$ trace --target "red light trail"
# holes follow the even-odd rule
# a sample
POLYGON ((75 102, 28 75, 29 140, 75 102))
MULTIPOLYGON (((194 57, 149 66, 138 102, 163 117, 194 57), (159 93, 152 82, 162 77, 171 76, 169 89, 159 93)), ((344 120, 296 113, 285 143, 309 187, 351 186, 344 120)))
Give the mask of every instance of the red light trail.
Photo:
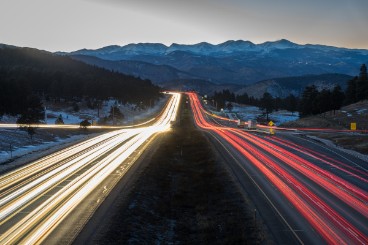
POLYGON ((289 148, 335 168, 362 182, 367 183, 367 172, 353 167, 334 159, 300 145, 275 137, 270 137, 266 140, 260 137, 242 130, 228 127, 215 125, 210 123, 205 119, 204 114, 213 115, 207 113, 202 106, 196 94, 192 93, 187 93, 190 99, 195 121, 200 128, 212 131, 218 135, 227 142, 253 164, 283 195, 329 244, 368 244, 367 229, 367 222, 360 224, 362 230, 359 230, 354 224, 359 222, 351 219, 349 220, 341 214, 336 209, 334 204, 329 204, 325 197, 313 192, 313 189, 295 174, 302 175, 304 179, 308 179, 325 191, 361 214, 366 222, 368 217, 368 193, 364 190, 354 185, 333 173, 322 168, 284 148, 289 148))

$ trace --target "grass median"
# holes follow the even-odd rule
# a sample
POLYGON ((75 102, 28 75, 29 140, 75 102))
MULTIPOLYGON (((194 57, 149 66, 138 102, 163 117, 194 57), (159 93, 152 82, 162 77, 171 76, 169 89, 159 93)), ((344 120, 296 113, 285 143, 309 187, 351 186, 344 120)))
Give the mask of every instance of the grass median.
POLYGON ((240 244, 257 244, 265 241, 264 232, 255 224, 253 216, 226 170, 215 158, 209 143, 203 133, 194 126, 189 106, 184 98, 179 116, 179 121, 173 128, 163 136, 159 147, 142 173, 129 194, 127 199, 119 204, 116 212, 103 233, 96 242, 106 244, 240 244))

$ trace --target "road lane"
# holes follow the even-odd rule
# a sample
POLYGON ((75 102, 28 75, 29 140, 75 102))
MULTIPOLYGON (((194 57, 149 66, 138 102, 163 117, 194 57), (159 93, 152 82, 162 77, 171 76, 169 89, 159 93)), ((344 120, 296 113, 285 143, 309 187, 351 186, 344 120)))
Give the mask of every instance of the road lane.
MULTIPOLYGON (((227 122, 221 122, 222 126, 208 122, 209 113, 203 113, 204 109, 195 94, 189 93, 196 123, 203 129, 209 130, 223 141, 227 142, 230 147, 236 149, 247 160, 244 167, 248 169, 255 166, 259 173, 266 177, 268 181, 259 181, 258 185, 265 190, 267 184, 276 187, 284 198, 274 198, 273 202, 286 206, 292 204, 296 211, 291 215, 286 212, 285 217, 292 217, 286 222, 292 224, 298 212, 313 227, 326 242, 331 243, 356 244, 364 244, 368 243, 367 232, 367 217, 368 211, 367 204, 368 197, 366 189, 366 172, 364 168, 357 168, 349 162, 349 156, 342 159, 334 157, 325 157, 324 152, 318 153, 311 149, 293 142, 286 141, 275 136, 266 139, 258 135, 229 127, 227 122), (324 166, 333 166, 344 174, 337 175, 324 166), (355 179, 354 183, 343 177, 347 174, 355 179), (356 182, 361 183, 356 186, 356 182)), ((300 242, 304 242, 305 237, 311 237, 312 233, 301 236, 294 234, 300 242)))
POLYGON ((171 98, 161 114, 151 126, 119 130, 102 135, 63 150, 0 177, 0 244, 27 243, 41 243, 77 205, 103 181, 116 171, 127 159, 131 155, 145 144, 153 135, 168 130, 172 121, 175 121, 181 94, 171 93, 171 98))

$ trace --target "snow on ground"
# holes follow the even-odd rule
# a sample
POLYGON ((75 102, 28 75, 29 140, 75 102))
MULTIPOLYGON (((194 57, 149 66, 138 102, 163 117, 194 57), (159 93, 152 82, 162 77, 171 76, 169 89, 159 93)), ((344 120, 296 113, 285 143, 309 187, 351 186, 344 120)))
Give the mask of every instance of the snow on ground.
POLYGON ((88 139, 94 137, 98 135, 98 134, 78 135, 74 135, 68 138, 60 138, 55 141, 46 141, 41 144, 37 145, 27 145, 14 149, 12 153, 12 159, 9 150, 0 151, 0 174, 6 171, 14 168, 18 166, 21 166, 28 162, 34 161, 55 151, 60 150, 76 143, 79 141, 88 139))
MULTIPOLYGON (((66 131, 58 132, 51 130, 45 130, 37 129, 32 141, 31 140, 26 132, 17 128, 13 129, 0 128, 0 172, 13 164, 13 160, 25 156, 25 159, 19 162, 28 162, 29 156, 34 155, 55 147, 80 140, 92 136, 79 131, 66 131), (9 163, 11 156, 10 147, 12 150, 12 160, 10 164, 9 163), (7 162, 7 164, 1 164, 7 162)), ((98 117, 97 109, 93 110, 86 107, 85 108, 81 107, 80 111, 76 112, 71 108, 64 108, 49 106, 46 106, 47 124, 54 124, 57 117, 61 115, 65 124, 79 124, 82 120, 87 119, 97 121, 98 117)), ((116 123, 131 124, 143 119, 149 119, 162 108, 169 97, 165 97, 156 102, 153 108, 141 109, 136 105, 132 104, 119 105, 119 108, 124 115, 124 120, 116 123)), ((100 112, 100 117, 108 117, 111 106, 115 104, 115 100, 108 100, 110 101, 105 101, 100 112)), ((0 118, 0 123, 15 123, 18 117, 5 115, 0 118)))
MULTIPOLYGON (((117 106, 124 116, 124 119, 120 121, 116 120, 117 124, 127 124, 134 123, 135 121, 150 117, 151 116, 162 108, 167 101, 168 97, 164 97, 154 103, 156 104, 151 108, 142 109, 139 105, 126 103, 127 104, 120 104, 115 100, 111 99, 103 102, 102 107, 99 111, 96 109, 91 109, 85 106, 80 105, 80 110, 76 112, 71 106, 66 107, 58 106, 51 104, 46 104, 46 109, 45 118, 46 124, 55 124, 56 119, 61 115, 63 120, 65 124, 79 124, 82 120, 87 119, 91 121, 96 122, 105 117, 108 117, 110 113, 110 109, 113 105, 117 105, 117 106)), ((0 119, 0 123, 16 123, 17 117, 15 116, 3 115, 0 119)), ((112 124, 111 120, 106 123, 112 124)))
POLYGON ((367 113, 368 109, 366 108, 362 109, 357 109, 356 112, 358 114, 362 114, 367 113))
POLYGON ((299 119, 299 114, 298 112, 294 112, 293 114, 289 111, 284 110, 280 110, 276 112, 273 112, 270 116, 271 120, 277 124, 275 125, 280 125, 286 122, 293 121, 299 119))
MULTIPOLYGON (((224 110, 224 112, 228 118, 233 119, 240 119, 244 121, 252 120, 256 120, 259 117, 264 115, 262 110, 255 106, 244 105, 233 103, 233 108, 231 112, 227 110, 224 110)), ((284 110, 278 110, 280 111, 275 111, 270 114, 269 115, 270 120, 271 120, 277 125, 279 125, 289 121, 293 121, 299 119, 299 115, 297 112, 292 114, 291 112, 284 110)), ((220 113, 212 112, 220 115, 220 113)))
MULTIPOLYGON (((68 138, 60 139, 62 138, 56 138, 56 141, 46 141, 41 144, 26 145, 18 148, 14 146, 11 154, 10 149, 10 145, 8 149, 9 150, 6 150, 0 151, 0 163, 4 162, 10 159, 12 153, 12 157, 15 158, 29 154, 39 151, 48 149, 57 145, 64 144, 66 143, 75 141, 80 139, 86 137, 86 135, 75 135, 68 138)), ((0 165, 0 169, 4 166, 0 165)))

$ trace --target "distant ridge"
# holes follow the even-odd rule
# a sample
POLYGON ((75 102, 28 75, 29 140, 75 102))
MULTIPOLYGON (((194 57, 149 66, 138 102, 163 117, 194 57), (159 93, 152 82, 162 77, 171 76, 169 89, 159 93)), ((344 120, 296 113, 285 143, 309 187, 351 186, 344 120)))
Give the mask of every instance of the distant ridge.
POLYGON ((275 41, 270 41, 258 44, 242 40, 231 40, 218 44, 213 44, 206 42, 202 42, 195 44, 178 44, 174 43, 169 46, 159 43, 146 43, 130 44, 123 46, 113 45, 94 50, 84 49, 68 53, 56 53, 58 54, 74 56, 81 60, 112 70, 125 72, 132 75, 150 79, 157 84, 171 83, 174 79, 193 79, 207 81, 216 84, 236 84, 244 86, 260 81, 279 77, 302 76, 310 74, 316 75, 330 73, 346 74, 352 76, 359 74, 359 68, 363 63, 368 64, 368 50, 341 48, 316 44, 298 44, 285 39, 275 41), (98 62, 80 56, 86 56, 100 58, 98 62), (110 61, 104 63, 100 60, 110 61))
MULTIPOLYGON (((253 50, 262 51, 267 51, 275 49, 304 48, 309 48, 342 50, 347 50, 368 51, 363 49, 349 49, 317 44, 306 44, 304 45, 295 43, 285 39, 281 39, 274 41, 269 41, 259 44, 255 44, 250 41, 238 40, 229 40, 219 44, 213 44, 205 42, 201 42, 196 44, 180 44, 174 43, 169 46, 159 43, 133 43, 122 46, 112 45, 96 49, 83 49, 71 52, 69 54, 76 54, 90 55, 90 53, 102 55, 112 54, 118 52, 124 55, 152 54, 150 55, 159 54, 168 54, 175 51, 184 51, 199 54, 220 55, 225 53, 242 52, 255 51, 253 50)), ((68 54, 65 52, 57 52, 60 54, 68 54)), ((116 55, 110 58, 113 59, 118 57, 116 55)))
POLYGON ((290 77, 276 78, 260 81, 247 86, 237 91, 236 90, 236 94, 240 94, 246 93, 250 96, 257 98, 261 98, 265 92, 270 93, 273 97, 277 97, 284 98, 292 94, 296 96, 300 96, 306 86, 315 85, 318 90, 327 89, 332 90, 335 86, 339 86, 345 91, 347 84, 347 82, 354 77, 348 75, 342 74, 321 74, 319 75, 307 75, 295 77, 290 77))

